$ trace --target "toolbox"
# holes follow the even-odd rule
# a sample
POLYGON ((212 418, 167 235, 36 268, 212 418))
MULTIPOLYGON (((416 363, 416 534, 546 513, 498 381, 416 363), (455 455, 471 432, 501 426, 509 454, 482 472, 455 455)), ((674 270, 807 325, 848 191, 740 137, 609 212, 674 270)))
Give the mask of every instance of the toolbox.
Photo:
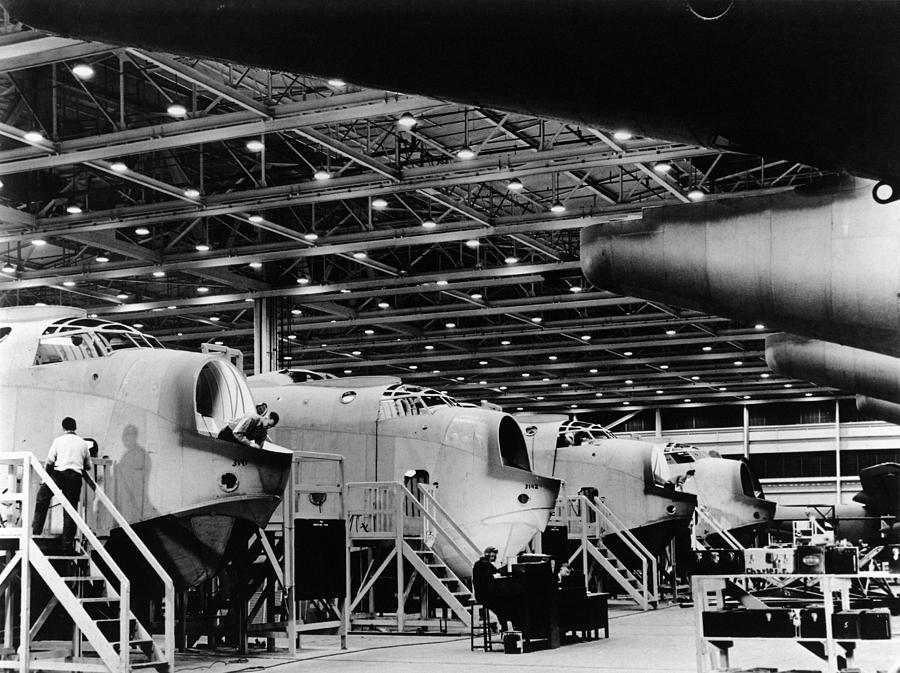
POLYGON ((825 547, 818 545, 801 545, 796 547, 795 573, 800 574, 825 574, 825 547))
POLYGON ((795 552, 793 547, 770 547, 768 548, 749 548, 744 550, 745 574, 791 574, 795 572, 795 552))
POLYGON ((706 550, 696 550, 692 551, 693 569, 694 574, 734 575, 744 573, 744 555, 741 550, 725 549, 710 549, 706 550))
POLYGON ((858 548, 854 547, 840 547, 833 546, 825 548, 825 572, 829 574, 856 574, 858 571, 858 559, 859 557, 858 548))

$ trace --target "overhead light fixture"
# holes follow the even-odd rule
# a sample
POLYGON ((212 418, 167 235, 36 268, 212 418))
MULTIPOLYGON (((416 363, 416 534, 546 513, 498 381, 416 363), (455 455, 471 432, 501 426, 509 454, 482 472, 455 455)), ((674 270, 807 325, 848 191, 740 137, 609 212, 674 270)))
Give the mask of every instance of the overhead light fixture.
POLYGON ((361 252, 357 252, 353 253, 353 257, 356 259, 363 259, 367 258, 367 253, 360 251, 361 252))
POLYGON ((671 336, 676 334, 676 330, 672 329, 668 329, 665 333, 670 336, 671 336))
POLYGON ((521 376, 526 378, 529 377, 530 377, 530 373, 526 372, 523 372, 521 375, 521 376))
POLYGON ((431 217, 425 219, 422 223, 422 227, 428 229, 434 228, 438 225, 437 224, 431 217))
POLYGON ((466 145, 457 151, 457 157, 461 160, 469 160, 473 159, 476 155, 475 151, 466 145))
POLYGON ((314 180, 319 181, 324 181, 329 180, 332 176, 331 172, 323 168, 319 168, 314 172, 313 176, 314 180))
POLYGON ((723 391, 727 391, 727 387, 721 387, 720 386, 719 391, 725 392, 723 391))
POLYGON ((691 402, 691 398, 684 398, 684 402, 687 403, 691 402))
POLYGON ((747 395, 743 396, 743 399, 751 399, 751 396, 750 395, 747 395))
POLYGON ((538 316, 534 316, 536 317, 532 317, 531 320, 534 323, 540 323, 542 322, 542 318, 538 316))
POLYGON ((362 355, 361 351, 357 350, 355 350, 350 353, 354 356, 358 356, 362 355))
POLYGON ((625 357, 629 357, 633 355, 634 354, 630 351, 624 351, 623 354, 625 357))
POLYGON ((2 267, 2 271, 5 273, 13 273, 16 271, 16 267, 7 261, 2 267))
POLYGON ((626 379, 625 382, 626 385, 630 385, 633 384, 633 380, 629 379, 626 379))
POLYGON ((695 381, 700 379, 700 377, 696 375, 692 376, 690 378, 695 381))
POLYGON ((36 247, 40 247, 44 246, 48 243, 45 239, 37 238, 32 240, 31 239, 31 244, 36 247))
POLYGON ((602 397, 603 395, 603 393, 602 392, 598 392, 594 394, 596 395, 594 396, 598 397, 602 397))
POLYGON ((417 370, 418 368, 418 366, 416 365, 410 365, 407 367, 411 370, 417 370))
POLYGON ((380 210, 386 208, 388 204, 387 200, 382 197, 377 197, 372 200, 371 204, 373 208, 380 210))
POLYGON ((195 249, 199 252, 206 252, 210 250, 210 246, 208 244, 200 243, 195 246, 195 249))
POLYGON ((613 138, 620 141, 625 141, 629 140, 633 138, 633 134, 629 131, 624 129, 620 129, 613 132, 613 138))
POLYGON ((630 404, 630 402, 629 401, 625 401, 621 404, 623 404, 623 406, 629 406, 630 404))
POLYGON ((573 293, 578 293, 582 292, 582 287, 578 285, 576 285, 569 288, 569 291, 573 293))
POLYGON ((806 392, 805 395, 807 397, 811 397, 812 395, 812 393, 810 392, 806 392))
POLYGON ((71 280, 67 280, 62 283, 66 287, 74 287, 76 284, 76 282, 71 280))
POLYGON ((188 112, 187 108, 183 104, 175 102, 171 102, 168 106, 166 110, 167 114, 172 117, 177 118, 183 117, 187 116, 188 112))
POLYGON ((743 365, 743 361, 739 360, 737 360, 732 363, 736 366, 741 366, 743 365))
POLYGON ((353 291, 347 288, 342 288, 340 291, 341 294, 348 294, 352 292, 353 291))
POLYGON ((508 340, 504 340, 500 342, 502 346, 503 345, 506 346, 506 345, 510 345, 512 343, 508 340))
POLYGON ((183 193, 185 197, 192 198, 196 198, 200 197, 200 191, 195 188, 190 187, 185 189, 183 193))
POLYGON ((209 292, 209 288, 204 286, 199 286, 201 287, 197 287, 197 292, 200 293, 207 293, 209 292))
POLYGON ((524 184, 517 178, 513 178, 507 185, 507 189, 511 191, 520 191, 524 188, 524 184))
POLYGON ((590 341, 592 337, 590 336, 592 335, 583 335, 579 338, 584 341, 590 341))
POLYGON ((477 239, 470 239, 465 241, 466 248, 467 247, 471 249, 475 249, 479 247, 481 242, 477 239))
POLYGON ((110 164, 110 169, 115 172, 120 173, 124 173, 128 171, 128 167, 123 161, 117 161, 110 164))
POLYGON ((435 347, 434 346, 429 344, 424 347, 426 351, 427 350, 434 350, 435 347))
POLYGON ((303 235, 303 238, 308 241, 315 241, 320 237, 315 233, 310 232, 303 235))
POLYGON ((126 299, 130 296, 126 293, 121 292, 116 295, 116 298, 121 299, 126 299))
POLYGON ((133 326, 136 329, 141 329, 145 326, 141 323, 134 323, 133 326))
POLYGON ((83 212, 81 207, 76 203, 70 203, 66 208, 66 212, 73 215, 77 214, 81 214, 83 212))
POLYGON ((248 217, 248 221, 255 224, 264 222, 264 218, 260 215, 252 215, 248 217))
POLYGON ((656 394, 663 394, 664 391, 662 390, 655 390, 656 394))
POLYGON ((397 120, 397 124, 402 128, 409 129, 416 125, 418 121, 412 114, 408 112, 404 112, 397 120))
POLYGON ((364 334, 368 335, 370 336, 375 334, 374 330, 370 329, 366 329, 365 331, 364 329, 364 334))
POLYGON ((669 365, 665 364, 661 364, 660 366, 659 364, 659 369, 663 370, 667 370, 669 367, 669 365))
POLYGON ((43 133, 36 130, 32 130, 25 133, 23 137, 26 141, 33 142, 39 142, 45 139, 43 133))
POLYGON ((705 199, 705 194, 700 188, 696 186, 692 186, 687 193, 687 197, 692 201, 699 201, 705 199))
POLYGON ((249 267, 254 269, 258 269, 262 267, 262 263, 257 261, 253 261, 255 262, 250 262, 248 265, 249 267))
POLYGON ((436 285, 440 286, 444 286, 448 285, 448 281, 444 279, 441 279, 436 281, 436 285))
POLYGON ((482 294, 478 293, 472 293, 474 294, 470 294, 470 298, 474 300, 481 300, 483 296, 482 294))
POLYGON ((251 139, 245 143, 245 146, 248 151, 256 153, 262 152, 265 148, 265 143, 258 139, 251 139))
POLYGON ((594 368, 593 368, 589 370, 589 373, 594 374, 598 373, 598 369, 594 368))
POLYGON ((489 362, 481 360, 483 361, 479 361, 479 365, 484 366, 488 364, 488 363, 489 362))
POLYGON ((769 378, 770 376, 770 374, 768 373, 762 373, 760 374, 761 378, 769 378))
POLYGON ((505 264, 512 265, 518 263, 519 259, 517 257, 513 256, 509 256, 504 259, 505 264))
POLYGON ((146 236, 150 234, 150 230, 148 228, 144 227, 139 227, 135 229, 135 234, 139 236, 146 236))
POLYGON ((548 358, 550 361, 554 361, 558 359, 558 356, 552 355, 548 356, 548 358))
POLYGON ((296 282, 301 285, 307 285, 310 283, 310 279, 308 277, 304 276, 299 276, 301 277, 298 277, 296 282))
POLYGON ((210 319, 210 321, 216 322, 220 321, 220 318, 217 316, 212 316, 208 319, 210 319))
POLYGON ((327 84, 332 87, 337 88, 342 88, 346 86, 346 82, 342 79, 338 78, 331 78, 327 80, 327 84))
POLYGON ((88 64, 84 63, 79 63, 72 67, 72 73, 77 77, 82 80, 86 80, 92 78, 95 73, 94 69, 88 64))
POLYGON ((449 329, 452 329, 456 327, 456 324, 452 322, 449 322, 445 324, 445 327, 449 329))
POLYGON ((566 207, 560 200, 556 200, 550 207, 550 211, 554 213, 562 213, 566 211, 566 207))
POLYGON ((378 307, 382 309, 386 309, 390 307, 390 303, 383 301, 382 301, 377 304, 378 307))
POLYGON ((707 345, 708 346, 703 346, 701 350, 705 352, 708 352, 712 350, 712 347, 707 345))
POLYGON ((793 387, 791 383, 787 383, 783 385, 785 386, 783 387, 787 388, 791 388, 793 387))
POLYGON ((671 171, 673 165, 668 161, 657 161, 653 166, 654 171, 661 174, 665 174, 671 171))
POLYGON ((763 330, 765 329, 765 325, 760 323, 758 323, 754 325, 754 329, 759 330, 763 330))
POLYGON ((158 270, 152 273, 153 276, 158 278, 165 277, 166 273, 164 272, 166 271, 158 270))

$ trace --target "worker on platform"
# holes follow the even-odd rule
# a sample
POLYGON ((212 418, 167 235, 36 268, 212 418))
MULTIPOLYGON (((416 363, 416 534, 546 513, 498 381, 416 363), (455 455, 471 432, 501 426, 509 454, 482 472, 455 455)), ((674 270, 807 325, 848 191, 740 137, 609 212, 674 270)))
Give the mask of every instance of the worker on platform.
POLYGON ((266 440, 268 430, 276 425, 280 419, 275 411, 267 411, 262 414, 252 412, 240 417, 231 420, 218 434, 218 438, 241 443, 254 448, 261 448, 266 440))
MULTIPOLYGON (((77 423, 73 418, 67 417, 62 420, 63 434, 53 439, 45 467, 70 504, 76 508, 80 497, 83 473, 91 468, 90 453, 92 442, 82 438, 76 433, 77 423)), ((53 494, 47 483, 42 483, 37 495, 32 530, 34 535, 40 535, 43 530, 47 513, 53 494)), ((74 554, 75 522, 65 513, 63 529, 63 551, 67 554, 74 554)))

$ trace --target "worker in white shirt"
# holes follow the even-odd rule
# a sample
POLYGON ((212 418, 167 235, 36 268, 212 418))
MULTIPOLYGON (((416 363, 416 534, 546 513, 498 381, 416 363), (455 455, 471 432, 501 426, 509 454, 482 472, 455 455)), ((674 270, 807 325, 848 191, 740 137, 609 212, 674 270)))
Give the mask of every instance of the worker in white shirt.
MULTIPOLYGON (((269 411, 265 413, 249 413, 231 420, 218 434, 218 438, 241 443, 254 448, 261 448, 267 439, 267 431, 278 423, 279 417, 275 411, 269 411)), ((264 405, 257 405, 258 409, 264 405)))
MULTIPOLYGON (((62 422, 64 433, 53 440, 49 452, 46 465, 47 470, 68 501, 76 508, 80 497, 83 473, 91 468, 90 455, 91 442, 76 435, 77 423, 72 417, 65 417, 62 422)), ((42 484, 37 495, 32 529, 34 535, 39 535, 43 530, 46 516, 53 494, 47 484, 42 484)), ((67 513, 64 517, 63 536, 64 553, 74 553, 75 523, 67 513)))

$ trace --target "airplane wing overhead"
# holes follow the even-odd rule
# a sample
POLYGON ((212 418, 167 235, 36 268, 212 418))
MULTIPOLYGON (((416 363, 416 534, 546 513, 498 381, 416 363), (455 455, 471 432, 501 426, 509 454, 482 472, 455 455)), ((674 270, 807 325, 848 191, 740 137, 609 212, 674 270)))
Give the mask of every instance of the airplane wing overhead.
POLYGON ((886 514, 900 515, 900 463, 884 463, 860 470, 860 476, 862 491, 854 497, 854 501, 862 503, 867 509, 886 514))

